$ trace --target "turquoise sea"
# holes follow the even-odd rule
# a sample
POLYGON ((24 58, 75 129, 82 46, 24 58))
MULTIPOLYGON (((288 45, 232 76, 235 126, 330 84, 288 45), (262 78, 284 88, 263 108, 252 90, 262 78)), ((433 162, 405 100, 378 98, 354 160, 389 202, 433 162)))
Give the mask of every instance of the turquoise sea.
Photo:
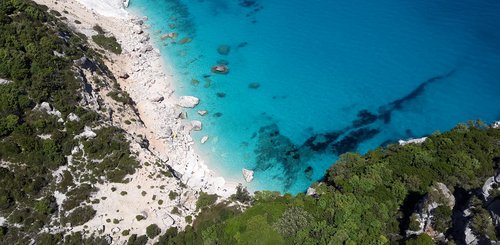
POLYGON ((177 95, 192 95, 201 98, 200 106, 188 111, 190 119, 202 120, 204 130, 192 134, 198 142, 205 134, 211 138, 204 144, 197 144, 196 148, 208 160, 207 165, 229 180, 243 181, 241 168, 254 169, 255 180, 247 186, 252 190, 266 189, 294 193, 303 192, 313 182, 323 177, 326 169, 337 159, 339 154, 349 151, 363 152, 401 139, 414 138, 449 129, 458 123, 473 119, 480 119, 489 123, 500 118, 500 0, 459 0, 409 1, 393 0, 367 1, 309 0, 131 0, 131 10, 147 17, 151 35, 164 56, 175 67, 177 95), (229 74, 216 74, 211 72, 211 67, 218 64, 227 64, 229 74), (177 38, 162 39, 162 34, 177 32, 177 38), (197 115, 197 110, 209 110, 206 116, 197 115))

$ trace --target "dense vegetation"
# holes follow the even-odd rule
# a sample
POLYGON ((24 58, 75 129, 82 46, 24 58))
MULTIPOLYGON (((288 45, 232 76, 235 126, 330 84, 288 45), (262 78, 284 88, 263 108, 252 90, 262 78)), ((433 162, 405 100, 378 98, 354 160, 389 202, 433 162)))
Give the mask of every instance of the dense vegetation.
MULTIPOLYGON (((205 210, 197 217, 193 224, 175 236, 171 234, 163 236, 160 244, 336 244, 376 244, 399 243, 407 240, 407 244, 433 244, 433 239, 425 233, 415 237, 405 235, 405 231, 409 229, 411 216, 418 201, 431 192, 434 183, 442 182, 456 193, 467 193, 472 211, 472 230, 476 237, 497 240, 498 226, 496 232, 490 214, 476 197, 485 180, 494 175, 500 164, 500 130, 487 127, 479 123, 468 125, 459 125, 450 132, 434 134, 422 144, 398 145, 391 145, 371 151, 362 156, 355 153, 344 154, 328 171, 324 182, 315 185, 316 194, 311 196, 301 194, 294 196, 268 192, 259 192, 255 195, 252 206, 241 213, 233 206, 228 206, 222 203, 205 210)), ((433 228, 441 230, 450 241, 454 241, 454 225, 451 221, 452 210, 445 206, 439 206, 434 213, 433 228)))
MULTIPOLYGON (((29 243, 30 240, 39 238, 40 243, 50 240, 62 242, 62 235, 49 235, 39 233, 41 229, 51 226, 62 226, 67 223, 73 226, 83 224, 94 216, 95 212, 88 203, 96 182, 111 181, 117 182, 126 181, 125 176, 134 172, 137 164, 131 154, 123 133, 120 129, 103 124, 100 114, 81 105, 83 89, 86 85, 82 76, 83 70, 88 68, 77 66, 75 61, 85 57, 93 62, 96 76, 111 76, 95 52, 89 49, 85 36, 76 35, 57 19, 46 12, 44 8, 28 1, 18 0, 1 0, 0 5, 0 78, 9 82, 0 84, 0 216, 6 219, 0 230, 0 243, 11 244, 29 243), (83 132, 85 127, 99 127, 94 138, 77 137, 83 132), (59 206, 54 195, 55 190, 65 194, 67 198, 59 206), (57 170, 61 171, 60 177, 52 173, 57 170), (86 149, 85 156, 78 148, 86 149), (70 120, 70 114, 77 119, 70 120), (67 156, 74 156, 71 162, 67 156)), ((78 245, 83 240, 81 234, 73 234, 64 240, 78 245)), ((91 238, 90 243, 97 242, 91 238)))

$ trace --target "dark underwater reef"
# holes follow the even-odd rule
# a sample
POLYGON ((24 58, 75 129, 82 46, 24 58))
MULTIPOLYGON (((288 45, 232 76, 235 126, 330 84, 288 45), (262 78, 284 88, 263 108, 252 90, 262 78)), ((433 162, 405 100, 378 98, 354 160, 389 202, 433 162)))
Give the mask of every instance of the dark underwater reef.
MULTIPOLYGON (((300 145, 295 144, 287 137, 281 134, 278 125, 274 123, 266 126, 261 127, 258 133, 257 146, 255 150, 256 156, 256 164, 254 171, 264 171, 274 166, 281 166, 284 172, 284 176, 279 178, 284 182, 285 190, 288 190, 296 180, 299 174, 312 175, 312 167, 305 165, 311 158, 318 154, 332 154, 338 156, 344 153, 356 151, 361 144, 377 136, 383 129, 383 125, 390 123, 393 112, 404 110, 410 102, 420 97, 430 85, 444 80, 452 76, 456 70, 452 70, 447 73, 429 78, 414 89, 404 96, 387 104, 379 106, 377 112, 372 112, 365 109, 359 111, 356 118, 352 121, 350 125, 342 129, 323 133, 313 134, 300 145)), ((389 140, 381 145, 386 145, 395 141, 389 140)), ((410 130, 407 130, 407 136, 413 136, 410 130)))

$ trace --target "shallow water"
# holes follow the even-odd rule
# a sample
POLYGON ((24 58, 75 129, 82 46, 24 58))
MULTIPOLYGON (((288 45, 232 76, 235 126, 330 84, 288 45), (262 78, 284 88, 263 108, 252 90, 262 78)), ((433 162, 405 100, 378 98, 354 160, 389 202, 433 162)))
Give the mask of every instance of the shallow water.
POLYGON ((198 150, 209 159, 208 165, 229 180, 244 181, 241 172, 242 167, 255 170, 255 180, 247 186, 252 190, 268 189, 295 193, 304 191, 313 181, 320 179, 339 154, 348 151, 363 152, 402 138, 420 137, 438 130, 448 130, 458 123, 480 118, 488 123, 500 117, 500 2, 492 0, 434 1, 328 1, 270 0, 133 0, 130 8, 148 16, 152 37, 176 70, 178 83, 176 87, 179 95, 189 94, 201 98, 201 104, 189 113, 189 118, 203 120, 204 130, 193 134, 198 141, 205 135, 211 137, 207 143, 197 145, 198 150), (230 70, 227 75, 213 74, 209 69, 219 62, 227 62, 230 70), (162 40, 160 35, 172 32, 178 33, 178 38, 162 40), (203 117, 196 114, 196 110, 208 110, 209 114, 203 117))

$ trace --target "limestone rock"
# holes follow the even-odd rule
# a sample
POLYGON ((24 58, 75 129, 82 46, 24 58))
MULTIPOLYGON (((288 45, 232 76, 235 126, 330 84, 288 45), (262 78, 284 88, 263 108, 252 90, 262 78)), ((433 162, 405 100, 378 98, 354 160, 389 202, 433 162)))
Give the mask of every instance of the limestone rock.
POLYGON ((154 102, 158 103, 163 101, 164 99, 164 97, 158 94, 150 98, 151 103, 152 102, 154 102))
POLYGON ((120 232, 121 229, 119 227, 115 227, 111 229, 111 232, 114 234, 120 232))
POLYGON ((252 175, 254 175, 254 171, 243 168, 242 171, 242 173, 246 182, 249 183, 253 180, 254 176, 252 175))
POLYGON ((399 140, 398 143, 403 146, 409 144, 419 144, 424 142, 427 138, 428 137, 423 137, 421 138, 405 140, 399 140))
POLYGON ((200 101, 197 97, 191 96, 181 96, 180 95, 179 100, 177 103, 180 107, 189 108, 193 108, 197 105, 198 105, 200 101))
POLYGON ((309 196, 316 195, 316 190, 314 188, 310 187, 309 187, 306 192, 306 195, 309 196))
POLYGON ((209 112, 205 110, 200 110, 196 112, 201 116, 204 116, 209 112))
POLYGON ((179 119, 187 119, 188 118, 187 113, 188 112, 180 112, 177 117, 179 119))
POLYGON ((137 25, 134 25, 133 29, 133 33, 138 34, 142 34, 143 32, 143 31, 141 27, 142 26, 137 25))
POLYGON ((95 132, 92 131, 90 127, 86 126, 85 125, 84 131, 85 132, 83 132, 78 135, 74 137, 75 139, 84 138, 90 139, 91 138, 95 138, 97 136, 95 132))
POLYGON ((102 225, 97 228, 97 229, 99 233, 101 233, 105 232, 105 225, 102 225))
POLYGON ((68 118, 69 121, 74 121, 79 122, 80 120, 80 119, 76 114, 72 113, 70 113, 67 118, 68 118))
POLYGON ((105 241, 106 239, 107 244, 112 244, 113 240, 113 238, 109 235, 105 235, 107 236, 104 236, 105 241))
POLYGON ((162 217, 162 223, 163 221, 164 225, 170 227, 174 225, 175 223, 175 221, 170 215, 166 214, 162 217))
POLYGON ((13 82, 5 79, 0 78, 0 85, 2 85, 7 84, 13 82))
POLYGON ((146 53, 149 52, 153 50, 153 46, 151 45, 146 45, 144 46, 140 49, 141 54, 142 53, 146 53))
POLYGON ((201 142, 203 144, 207 142, 209 137, 206 135, 202 137, 201 142))
POLYGON ((446 202, 447 203, 443 203, 446 205, 451 208, 452 210, 455 205, 455 198, 453 194, 448 188, 445 184, 438 182, 436 184, 437 189, 440 193, 446 202))
POLYGON ((495 121, 497 122, 493 123, 491 127, 494 128, 498 129, 499 127, 500 129, 500 121, 495 121))
POLYGON ((191 121, 192 130, 197 131, 203 130, 202 129, 202 122, 197 120, 192 120, 194 121, 191 121))

